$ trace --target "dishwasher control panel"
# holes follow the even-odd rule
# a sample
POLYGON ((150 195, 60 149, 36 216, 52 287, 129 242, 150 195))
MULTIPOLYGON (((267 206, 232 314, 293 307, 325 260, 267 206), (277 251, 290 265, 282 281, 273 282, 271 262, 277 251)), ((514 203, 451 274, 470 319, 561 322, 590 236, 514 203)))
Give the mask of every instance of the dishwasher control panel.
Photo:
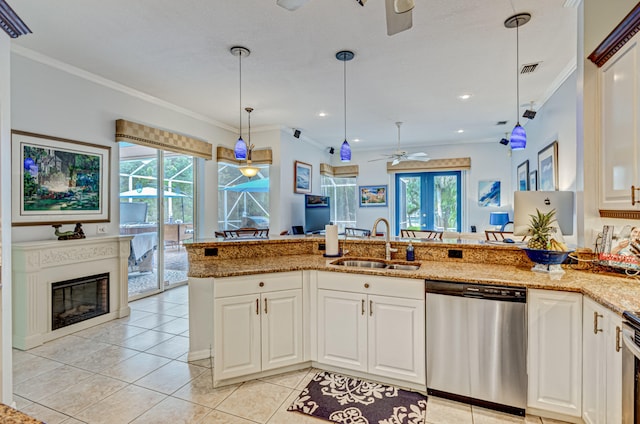
POLYGON ((475 284, 458 282, 436 281, 426 280, 425 285, 426 293, 440 294, 444 295, 503 301, 526 303, 526 289, 524 288, 475 284))

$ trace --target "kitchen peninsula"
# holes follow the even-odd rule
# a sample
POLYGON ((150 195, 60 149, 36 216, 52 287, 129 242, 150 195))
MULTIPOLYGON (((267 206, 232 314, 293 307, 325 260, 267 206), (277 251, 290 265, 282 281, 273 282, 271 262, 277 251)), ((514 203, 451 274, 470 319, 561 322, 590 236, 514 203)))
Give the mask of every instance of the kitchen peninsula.
MULTIPOLYGON (((529 383, 527 412, 567 419, 582 416, 582 332, 593 321, 593 314, 587 314, 587 301, 594 301, 600 315, 607 315, 613 332, 620 323, 623 310, 640 310, 640 285, 635 279, 616 274, 598 273, 566 267, 563 275, 531 272, 532 264, 517 246, 487 243, 475 240, 412 241, 418 268, 413 270, 353 267, 333 264, 337 259, 322 256, 323 237, 290 236, 265 240, 185 242, 189 257, 190 360, 214 357, 214 384, 218 386, 313 366, 425 391, 425 279, 528 288, 528 345, 529 383), (407 321, 376 326, 375 304, 390 305, 403 312, 396 316, 407 321), (338 303, 350 309, 356 319, 365 318, 357 323, 343 322, 338 327, 324 328, 334 322, 328 318, 338 303), (545 394, 552 382, 571 382, 562 399, 545 394), (371 329, 386 328, 403 333, 402 346, 384 341, 396 334, 379 334, 371 329), (397 363, 381 363, 380 358, 394 357, 397 363), (559 341, 552 338, 560 333, 564 336, 559 341)), ((384 262, 385 244, 383 238, 341 240, 341 248, 348 251, 346 258, 373 258, 384 262)), ((403 260, 408 239, 394 239, 391 244, 398 250, 388 263, 409 264, 403 260)))

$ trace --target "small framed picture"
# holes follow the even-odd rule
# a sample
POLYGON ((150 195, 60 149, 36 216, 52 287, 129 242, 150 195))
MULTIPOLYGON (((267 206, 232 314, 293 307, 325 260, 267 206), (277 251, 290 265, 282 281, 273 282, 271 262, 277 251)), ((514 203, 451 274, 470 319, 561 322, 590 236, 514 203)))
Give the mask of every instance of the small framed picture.
POLYGON ((529 162, 530 161, 526 160, 517 167, 518 191, 525 191, 529 190, 529 162))
POLYGON ((501 202, 501 182, 498 180, 486 180, 484 181, 479 181, 478 188, 478 205, 481 207, 499 207, 501 202))
POLYGON ((297 193, 307 194, 311 193, 312 189, 312 165, 299 161, 295 161, 294 168, 294 192, 297 193))
POLYGON ((536 170, 529 172, 529 190, 531 191, 535 191, 538 189, 537 174, 537 170, 536 170))
POLYGON ((558 142, 555 141, 539 151, 538 156, 539 186, 540 191, 551 191, 558 190, 558 169, 557 165, 558 157, 558 142))
POLYGON ((361 207, 372 206, 387 206, 387 185, 376 185, 374 186, 359 186, 359 204, 361 207))

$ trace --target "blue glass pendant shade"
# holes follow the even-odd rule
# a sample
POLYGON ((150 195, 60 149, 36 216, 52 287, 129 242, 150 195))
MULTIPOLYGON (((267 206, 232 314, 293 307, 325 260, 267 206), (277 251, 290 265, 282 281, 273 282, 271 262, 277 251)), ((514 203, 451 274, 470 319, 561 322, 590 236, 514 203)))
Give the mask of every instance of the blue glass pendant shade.
POLYGON ((247 157, 247 146, 244 140, 243 140, 241 136, 237 141, 235 145, 234 151, 235 157, 237 160, 246 159, 247 157))
POLYGON ((341 146, 340 151, 340 158, 342 162, 349 162, 351 159, 351 149, 346 139, 345 139, 341 146))
POLYGON ((518 123, 517 123, 513 130, 511 134, 510 141, 512 150, 522 150, 526 148, 526 133, 524 128, 518 123))

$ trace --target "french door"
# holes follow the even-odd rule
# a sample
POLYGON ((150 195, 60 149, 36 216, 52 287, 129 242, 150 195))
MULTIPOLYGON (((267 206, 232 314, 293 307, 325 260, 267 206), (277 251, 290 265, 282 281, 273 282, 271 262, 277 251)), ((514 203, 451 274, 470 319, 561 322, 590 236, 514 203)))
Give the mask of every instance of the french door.
POLYGON ((396 208, 396 223, 395 234, 399 235, 400 229, 460 231, 461 225, 461 171, 456 171, 440 172, 398 173, 395 178, 396 208))
POLYGON ((157 293, 173 286, 187 283, 188 256, 182 243, 194 236, 194 157, 126 143, 120 143, 120 234, 132 236, 128 266, 128 284, 129 298, 133 299, 157 293))

